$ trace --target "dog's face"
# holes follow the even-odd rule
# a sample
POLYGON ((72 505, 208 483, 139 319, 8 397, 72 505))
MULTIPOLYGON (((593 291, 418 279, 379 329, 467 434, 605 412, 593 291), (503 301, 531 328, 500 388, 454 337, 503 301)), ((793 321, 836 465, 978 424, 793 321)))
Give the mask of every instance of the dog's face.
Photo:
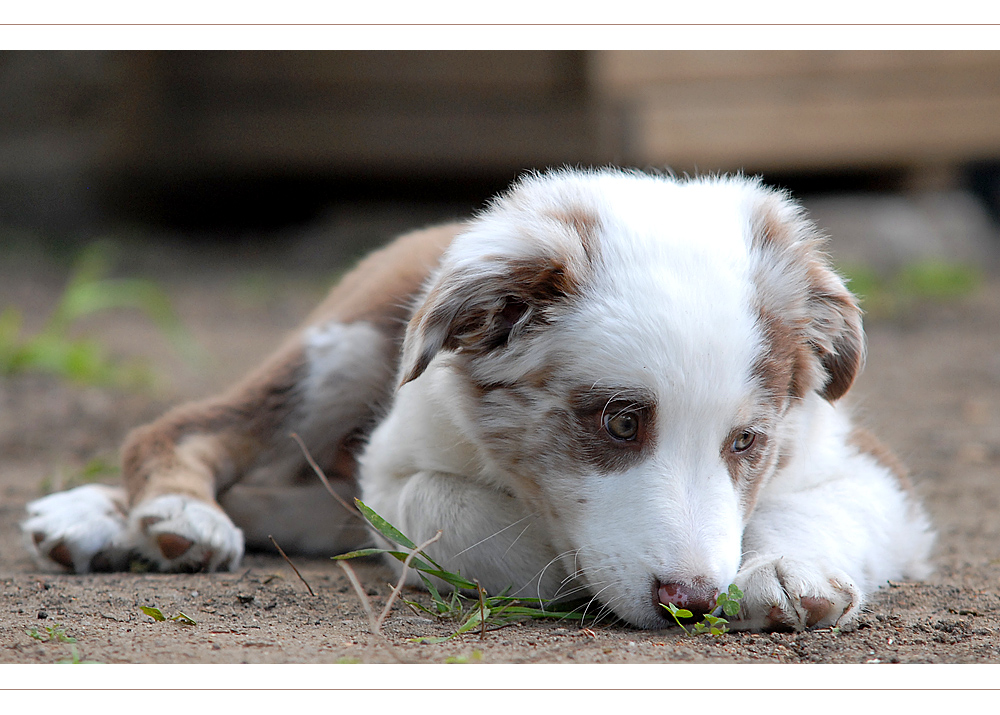
POLYGON ((455 241, 408 327, 403 354, 403 382, 417 378, 436 356, 460 375, 464 393, 454 395, 454 407, 487 453, 504 486, 542 517, 566 567, 602 604, 636 626, 653 627, 664 622, 661 601, 707 603, 734 578, 741 562, 741 535, 761 489, 793 448, 785 433, 797 405, 809 399, 837 399, 849 388, 863 360, 863 341, 857 304, 818 252, 816 233, 784 196, 745 179, 676 180, 612 172, 566 173, 529 178, 500 199, 455 241))

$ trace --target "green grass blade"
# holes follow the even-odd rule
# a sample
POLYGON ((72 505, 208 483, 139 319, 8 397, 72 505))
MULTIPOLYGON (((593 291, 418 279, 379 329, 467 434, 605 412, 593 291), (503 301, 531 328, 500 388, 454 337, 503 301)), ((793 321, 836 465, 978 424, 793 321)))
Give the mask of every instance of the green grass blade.
POLYGON ((372 548, 366 548, 330 557, 334 560, 347 560, 355 558, 391 553, 401 553, 399 552, 392 552, 386 549, 372 548))
POLYGON ((491 613, 488 608, 483 610, 482 613, 477 607, 470 615, 462 625, 458 629, 454 635, 461 635, 479 627, 484 620, 490 618, 491 613))
POLYGON ((140 606, 140 610, 147 615, 151 617, 156 621, 164 621, 167 619, 157 607, 140 606))
MULTIPOLYGON (((405 552, 385 549, 373 548, 368 548, 330 557, 334 560, 347 560, 355 558, 383 554, 391 556, 402 562, 410 557, 410 552, 405 552)), ((436 569, 426 562, 415 556, 411 559, 410 566, 419 571, 436 572, 436 569)))
POLYGON ((384 537, 390 541, 404 547, 414 550, 418 547, 413 542, 366 505, 359 499, 355 499, 356 504, 363 517, 384 537))
POLYGON ((476 590, 476 584, 460 575, 440 569, 426 568, 420 568, 422 572, 440 579, 456 588, 471 590, 476 590))

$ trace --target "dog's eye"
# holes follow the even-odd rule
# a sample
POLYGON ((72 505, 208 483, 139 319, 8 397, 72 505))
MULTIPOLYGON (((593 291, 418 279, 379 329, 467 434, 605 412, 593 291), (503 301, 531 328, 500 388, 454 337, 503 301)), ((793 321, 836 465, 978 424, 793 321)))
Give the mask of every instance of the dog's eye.
POLYGON ((757 435, 753 432, 749 430, 744 430, 737 434, 731 445, 732 451, 737 453, 744 452, 751 448, 756 441, 757 435))
POLYGON ((619 411, 604 414, 603 425, 606 431, 614 438, 618 440, 627 441, 635 440, 638 434, 640 425, 640 417, 637 412, 629 411, 619 411))

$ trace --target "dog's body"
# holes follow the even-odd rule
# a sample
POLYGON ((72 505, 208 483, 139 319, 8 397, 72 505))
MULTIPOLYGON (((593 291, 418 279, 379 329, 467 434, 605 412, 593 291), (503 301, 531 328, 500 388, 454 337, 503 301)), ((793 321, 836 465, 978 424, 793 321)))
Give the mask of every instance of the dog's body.
POLYGON ((105 487, 85 487, 34 502, 24 529, 37 558, 81 571, 121 567, 134 551, 166 570, 234 568, 246 544, 262 547, 270 533, 288 550, 331 553, 359 546, 369 538, 310 475, 291 433, 296 432, 345 497, 359 486, 364 502, 418 543, 442 531, 428 552, 443 565, 478 580, 488 591, 552 598, 588 598, 640 628, 666 625, 664 603, 710 612, 716 593, 734 581, 744 592, 737 628, 806 627, 847 622, 856 615, 865 595, 889 578, 923 577, 932 533, 897 461, 867 434, 854 428, 839 401, 863 365, 864 346, 858 305, 822 257, 816 231, 786 197, 743 178, 679 181, 629 172, 558 172, 526 179, 472 222, 413 233, 370 257, 342 282, 297 335, 254 375, 220 398, 179 408, 132 434, 124 451, 125 496, 105 487))

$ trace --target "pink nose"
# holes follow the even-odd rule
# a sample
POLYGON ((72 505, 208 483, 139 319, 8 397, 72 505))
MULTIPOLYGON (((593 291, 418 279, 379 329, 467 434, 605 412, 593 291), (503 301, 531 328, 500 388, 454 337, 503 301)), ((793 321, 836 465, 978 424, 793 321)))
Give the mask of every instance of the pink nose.
POLYGON ((659 584, 657 595, 659 602, 664 605, 672 604, 678 608, 689 610, 696 616, 703 615, 715 609, 717 592, 714 588, 692 586, 680 583, 659 584))

